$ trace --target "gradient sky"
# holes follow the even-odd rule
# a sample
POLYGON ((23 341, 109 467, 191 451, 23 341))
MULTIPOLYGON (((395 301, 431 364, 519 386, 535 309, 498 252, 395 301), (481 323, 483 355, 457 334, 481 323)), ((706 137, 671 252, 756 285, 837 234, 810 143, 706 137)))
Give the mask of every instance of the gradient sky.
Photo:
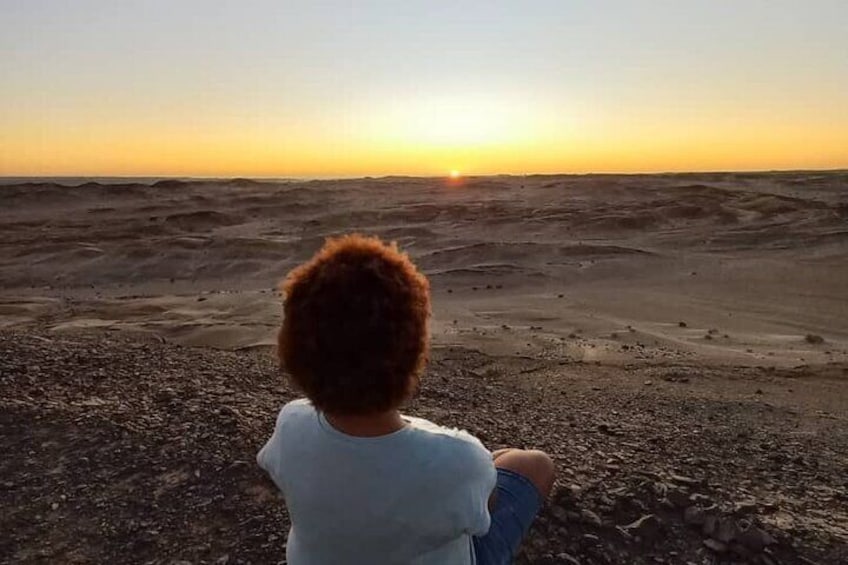
POLYGON ((832 168, 848 168, 848 0, 437 1, 350 1, 80 0, 74 1, 0 0, 0 175, 351 176, 393 174, 444 175, 453 168, 468 173, 588 172, 832 168))

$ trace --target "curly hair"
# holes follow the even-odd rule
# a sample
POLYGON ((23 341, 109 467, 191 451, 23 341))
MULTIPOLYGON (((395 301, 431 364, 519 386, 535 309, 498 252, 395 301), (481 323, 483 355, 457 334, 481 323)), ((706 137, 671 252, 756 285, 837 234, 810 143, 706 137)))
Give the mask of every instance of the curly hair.
POLYGON ((395 243, 386 244, 377 238, 354 234, 328 239, 324 245, 310 260, 291 271, 280 286, 284 294, 284 320, 278 335, 278 352, 282 366, 287 370, 294 384, 303 391, 317 409, 331 413, 350 415, 365 415, 397 408, 416 391, 427 357, 429 346, 430 291, 428 282, 405 253, 400 252, 395 243))

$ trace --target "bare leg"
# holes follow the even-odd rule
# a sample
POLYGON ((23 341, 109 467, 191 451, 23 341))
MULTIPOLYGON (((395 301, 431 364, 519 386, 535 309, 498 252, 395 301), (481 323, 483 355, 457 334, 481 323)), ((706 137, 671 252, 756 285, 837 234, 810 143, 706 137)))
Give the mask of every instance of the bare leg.
POLYGON ((555 481, 555 467, 552 458, 542 451, 536 450, 507 449, 496 451, 493 455, 495 467, 508 470, 521 475, 530 480, 545 500, 548 497, 555 481))

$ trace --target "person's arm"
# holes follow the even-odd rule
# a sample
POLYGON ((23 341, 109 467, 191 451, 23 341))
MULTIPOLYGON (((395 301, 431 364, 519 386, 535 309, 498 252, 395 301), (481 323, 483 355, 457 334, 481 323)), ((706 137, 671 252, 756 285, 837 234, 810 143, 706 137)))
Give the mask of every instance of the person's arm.
POLYGON ((491 522, 490 511, 494 506, 494 493, 497 475, 491 454, 477 441, 468 467, 469 479, 465 486, 466 490, 467 512, 467 532, 471 535, 483 535, 487 532, 491 522))
MULTIPOLYGON (((496 504, 497 498, 497 490, 498 489, 494 488, 491 493, 488 500, 488 508, 490 512, 494 509, 496 504)), ((492 461, 494 465, 498 458, 511 450, 511 448, 504 448, 492 452, 492 461)))
POLYGON ((291 409, 292 402, 281 409, 276 419, 274 431, 271 436, 257 454, 256 459, 258 466, 263 469, 278 488, 282 490, 279 464, 281 457, 280 452, 283 440, 282 435, 282 428, 286 417, 291 409))

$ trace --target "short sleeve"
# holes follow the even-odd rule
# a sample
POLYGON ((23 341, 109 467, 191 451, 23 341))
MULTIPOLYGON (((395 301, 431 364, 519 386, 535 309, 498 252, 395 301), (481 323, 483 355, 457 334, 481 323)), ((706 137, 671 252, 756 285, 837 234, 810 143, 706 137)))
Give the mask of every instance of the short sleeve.
POLYGON ((275 428, 270 438, 260 450, 257 454, 256 460, 259 467, 267 472, 277 485, 281 487, 280 469, 282 433, 282 429, 287 417, 299 401, 293 401, 282 407, 276 419, 275 428))
POLYGON ((464 531, 470 535, 476 536, 483 535, 489 530, 491 520, 488 503, 490 496, 496 485, 497 473, 490 452, 475 439, 470 460, 468 480, 464 485, 464 492, 462 497, 465 507, 463 514, 464 518, 464 531))

